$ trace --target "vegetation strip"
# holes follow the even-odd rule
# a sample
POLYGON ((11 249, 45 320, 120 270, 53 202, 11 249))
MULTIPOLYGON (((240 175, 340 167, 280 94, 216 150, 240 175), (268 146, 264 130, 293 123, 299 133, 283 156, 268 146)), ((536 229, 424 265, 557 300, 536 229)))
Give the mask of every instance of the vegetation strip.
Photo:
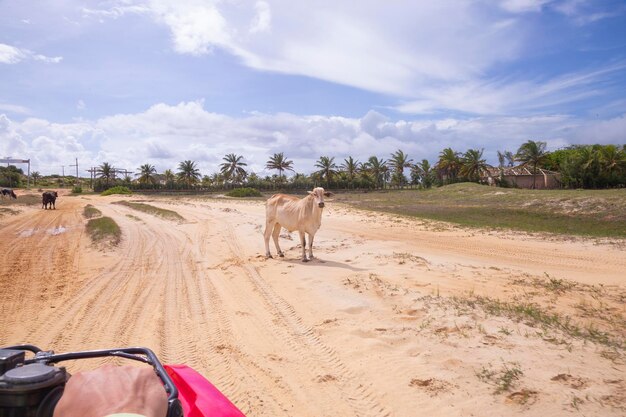
POLYGON ((531 232, 542 232, 593 237, 626 238, 626 189, 612 190, 530 190, 497 188, 468 183, 459 183, 425 191, 405 190, 394 190, 364 193, 337 193, 333 199, 361 209, 405 215, 433 220, 449 222, 469 227, 510 229, 531 232))
POLYGON ((86 226, 87 233, 88 233, 94 243, 98 243, 106 241, 111 244, 116 245, 121 241, 121 230, 118 224, 110 217, 101 217, 89 220, 86 226))
POLYGON ((253 188, 246 187, 244 188, 237 188, 227 193, 226 195, 230 197, 236 197, 240 198, 245 197, 261 197, 262 195, 259 191, 253 188))
POLYGON ((590 325, 584 328, 582 328, 571 322, 571 318, 554 313, 547 312, 537 305, 532 303, 519 303, 507 302, 484 296, 472 295, 466 298, 456 297, 451 298, 458 305, 463 305, 475 309, 478 305, 488 314, 507 317, 518 320, 524 320, 528 325, 535 326, 540 325, 549 328, 559 330, 569 336, 595 342, 616 349, 624 349, 624 340, 620 337, 614 337, 609 333, 601 331, 590 325))
POLYGON ((123 186, 114 186, 116 187, 109 188, 101 193, 102 196, 106 196, 116 194, 120 194, 125 195, 132 194, 132 193, 127 187, 123 186))
POLYGON ((118 201, 113 203, 122 205, 133 209, 139 211, 143 212, 170 220, 182 221, 186 220, 176 212, 171 210, 159 208, 148 204, 142 203, 122 201, 118 201))

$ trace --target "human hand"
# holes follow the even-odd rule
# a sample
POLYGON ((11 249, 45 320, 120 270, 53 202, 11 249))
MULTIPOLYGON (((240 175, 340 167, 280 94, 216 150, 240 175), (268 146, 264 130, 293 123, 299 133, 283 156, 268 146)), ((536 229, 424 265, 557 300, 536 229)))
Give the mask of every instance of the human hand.
POLYGON ((151 368, 142 367, 106 365, 93 371, 79 372, 71 377, 65 387, 64 393, 54 410, 54 417, 101 417, 116 413, 134 413, 149 417, 165 417, 167 412, 167 395, 161 381, 151 368))

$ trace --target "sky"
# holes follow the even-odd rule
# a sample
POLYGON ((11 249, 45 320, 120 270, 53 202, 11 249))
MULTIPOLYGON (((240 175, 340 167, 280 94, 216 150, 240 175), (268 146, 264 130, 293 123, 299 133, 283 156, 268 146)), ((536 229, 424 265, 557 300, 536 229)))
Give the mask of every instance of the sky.
POLYGON ((136 173, 140 164, 153 164, 159 173, 176 168, 182 160, 195 160, 203 176, 217 172, 226 154, 242 155, 249 172, 271 176, 265 165, 271 155, 282 151, 298 173, 310 173, 321 156, 333 157, 339 166, 348 155, 364 163, 372 155, 386 160, 399 148, 415 162, 427 159, 434 165, 444 147, 456 150, 483 149, 487 162, 497 165, 497 151, 516 151, 526 140, 545 141, 549 151, 576 144, 626 144, 626 1, 622 0, 363 0, 355 1, 249 0, 172 0, 44 1, 0 0, 0 158, 31 159, 31 169, 44 175, 69 173, 77 157, 81 176, 88 176, 86 169, 106 163, 136 173))

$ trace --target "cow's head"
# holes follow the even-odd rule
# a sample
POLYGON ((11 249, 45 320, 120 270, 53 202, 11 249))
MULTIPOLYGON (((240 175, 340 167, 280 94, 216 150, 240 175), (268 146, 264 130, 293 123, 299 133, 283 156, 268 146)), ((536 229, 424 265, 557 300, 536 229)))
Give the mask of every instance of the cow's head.
POLYGON ((315 203, 317 204, 319 208, 323 208, 325 205, 324 200, 324 196, 329 197, 333 195, 333 193, 325 191, 322 187, 316 187, 313 191, 309 191, 309 194, 315 199, 315 203))

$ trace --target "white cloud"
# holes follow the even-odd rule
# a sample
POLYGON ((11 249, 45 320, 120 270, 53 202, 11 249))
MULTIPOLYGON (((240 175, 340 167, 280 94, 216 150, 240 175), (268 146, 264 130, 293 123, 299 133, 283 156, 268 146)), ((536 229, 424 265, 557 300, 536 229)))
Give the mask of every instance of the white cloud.
POLYGON ((14 64, 19 62, 26 58, 26 54, 18 48, 5 44, 0 43, 0 63, 9 64, 14 64))
POLYGON ((13 104, 3 103, 0 102, 0 111, 4 111, 12 113, 21 114, 30 114, 31 112, 29 109, 23 106, 13 104))
POLYGON ((418 96, 420 90, 434 81, 461 81, 478 77, 494 63, 515 59, 522 50, 525 29, 512 19, 504 19, 473 1, 442 0, 435 2, 391 2, 382 7, 378 2, 361 2, 357 8, 351 3, 322 0, 315 3, 280 0, 256 1, 253 9, 248 2, 222 2, 215 0, 182 0, 175 2, 164 0, 152 0, 139 4, 126 0, 101 11, 101 15, 115 17, 125 13, 138 13, 148 16, 169 29, 174 50, 182 54, 201 55, 211 53, 214 48, 220 48, 240 58, 249 67, 260 70, 308 76, 373 91, 409 97, 418 96))
MULTIPOLYGON (((531 109, 542 105, 540 99, 531 104, 530 97, 540 97, 556 103, 579 100, 598 90, 563 85, 551 93, 545 89, 557 88, 558 79, 535 80, 520 72, 506 79, 495 78, 491 73, 495 66, 515 61, 525 54, 535 26, 525 14, 557 11, 575 22, 598 20, 614 13, 584 0, 501 0, 497 2, 465 0, 441 0, 434 2, 391 1, 383 6, 378 2, 360 2, 357 8, 353 3, 321 0, 314 3, 290 0, 257 0, 251 8, 251 2, 226 2, 215 0, 149 0, 141 3, 131 0, 119 0, 104 10, 89 10, 85 13, 116 18, 128 13, 141 14, 166 27, 170 33, 173 49, 180 54, 205 55, 218 48, 238 57, 247 66, 258 70, 306 76, 394 96, 406 102, 397 108, 406 113, 431 113, 444 109, 480 114, 507 112, 511 109, 531 109)), ((585 81, 580 85, 588 87, 590 82, 585 81)))
POLYGON ((36 54, 26 49, 22 49, 6 44, 0 43, 0 63, 9 64, 16 64, 22 61, 30 59, 50 63, 58 63, 62 61, 62 57, 48 57, 40 54, 36 54))
POLYGON ((250 33, 267 32, 271 27, 271 12, 269 4, 265 1, 260 0, 256 2, 255 7, 257 14, 255 15, 250 28, 250 33))
POLYGON ((411 114, 427 114, 443 110, 453 110, 477 114, 517 114, 549 109, 563 104, 576 102, 589 97, 602 95, 608 87, 600 84, 606 80, 607 75, 623 71, 626 67, 626 61, 622 61, 600 68, 561 75, 547 80, 533 80, 517 81, 505 79, 488 82, 480 82, 470 81, 462 83, 455 83, 422 90, 422 99, 412 101, 408 101, 396 107, 398 111, 411 114))
POLYGON ((540 12, 543 6, 553 0, 506 0, 502 2, 501 7, 506 10, 510 12, 516 13, 531 12, 540 12))
POLYGON ((148 3, 151 14, 157 22, 167 25, 171 31, 174 48, 177 52, 198 55, 209 53, 214 46, 228 47, 231 43, 231 38, 227 22, 212 1, 182 0, 178 2, 170 2, 166 0, 153 0, 148 3))
POLYGON ((77 157, 81 167, 96 166, 106 162, 133 172, 142 164, 153 163, 159 172, 169 169, 176 170, 180 161, 189 159, 197 161, 202 174, 210 174, 217 171, 224 155, 234 152, 243 156, 250 170, 262 175, 271 174, 265 170, 266 161, 273 153, 282 152, 293 161, 296 172, 310 173, 320 156, 331 156, 340 164, 349 155, 363 162, 373 155, 386 159, 397 149, 403 149, 414 161, 426 159, 434 163, 440 151, 448 146, 463 152, 470 148, 484 149, 488 160, 496 164, 496 150, 516 151, 521 144, 529 139, 546 141, 550 149, 571 144, 590 143, 623 144, 626 127, 626 115, 603 121, 586 120, 564 115, 521 117, 479 117, 463 119, 404 120, 394 121, 374 111, 369 112, 361 118, 351 118, 327 116, 301 116, 285 113, 269 114, 255 113, 236 118, 206 111, 200 101, 174 105, 158 104, 141 113, 116 115, 95 120, 61 124, 33 118, 16 123, 0 113, 0 155, 9 155, 32 160, 32 169, 46 174, 60 172, 60 166, 72 163, 77 157))

